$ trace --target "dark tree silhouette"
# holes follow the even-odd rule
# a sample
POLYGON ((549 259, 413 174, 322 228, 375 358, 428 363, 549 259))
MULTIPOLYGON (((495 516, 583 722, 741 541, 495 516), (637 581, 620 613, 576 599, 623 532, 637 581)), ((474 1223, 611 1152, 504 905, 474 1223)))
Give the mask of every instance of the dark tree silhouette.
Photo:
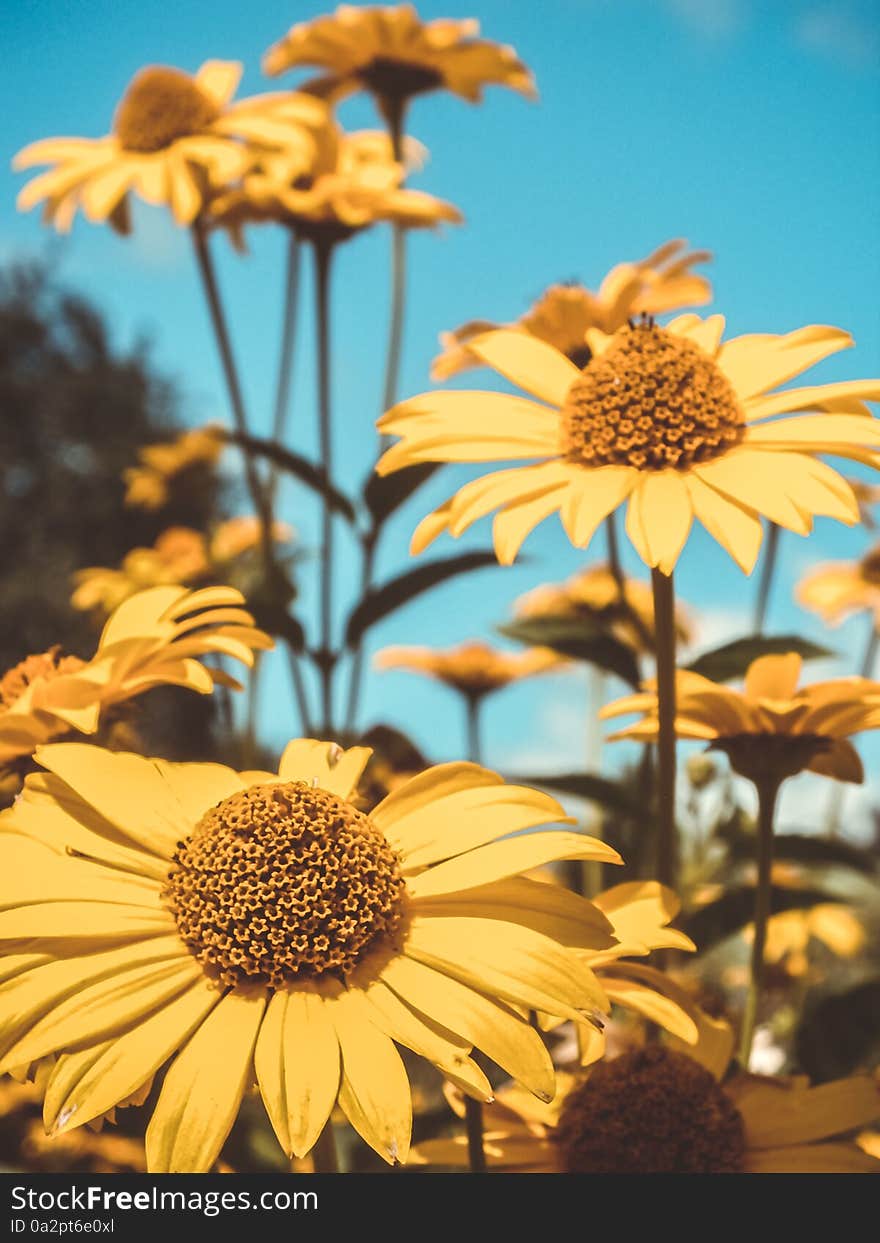
MULTIPOLYGON (((132 546, 150 544, 164 527, 181 523, 202 529, 224 515, 218 474, 208 467, 188 472, 185 488, 174 490, 169 505, 156 514, 125 507, 122 471, 135 464, 139 446, 174 436, 181 427, 179 396, 171 382, 155 373, 145 344, 123 354, 114 349, 103 315, 86 300, 59 287, 42 265, 16 265, 0 270, 0 673, 28 654, 60 643, 66 651, 86 656, 93 652, 97 636, 93 620, 69 607, 72 572, 87 565, 116 565, 132 546)), ((207 751, 211 702, 186 692, 153 692, 141 716, 151 741, 160 722, 167 735, 164 751, 199 758, 207 751)))

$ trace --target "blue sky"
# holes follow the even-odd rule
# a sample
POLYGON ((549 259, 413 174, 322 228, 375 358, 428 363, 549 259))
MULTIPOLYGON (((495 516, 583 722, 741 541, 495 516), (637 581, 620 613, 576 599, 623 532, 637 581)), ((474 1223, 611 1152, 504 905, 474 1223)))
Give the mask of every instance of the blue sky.
MULTIPOLYGON (((473 317, 513 319, 552 281, 577 277, 593 287, 616 261, 639 258, 673 235, 714 251, 715 307, 728 317, 729 331, 787 331, 810 321, 840 324, 855 334, 857 349, 816 369, 816 381, 880 373, 878 201, 880 188, 880 5, 866 0, 556 0, 540 5, 518 0, 421 4, 422 16, 479 16, 485 36, 513 44, 535 71, 542 99, 535 105, 495 88, 478 109, 442 95, 416 101, 410 128, 430 149, 432 159, 415 184, 458 203, 468 220, 464 228, 414 238, 402 393, 424 390, 438 332, 473 317)), ((244 93, 268 89, 259 69, 260 54, 292 24, 326 10, 317 4, 160 4, 155 0, 20 0, 5 17, 4 134, 8 157, 28 141, 54 134, 100 135, 131 75, 146 62, 169 63, 191 70, 212 56, 244 61, 244 93)), ((94 298, 112 318, 120 345, 146 333, 155 342, 157 363, 181 383, 194 421, 226 417, 226 400, 186 241, 161 212, 144 209, 130 242, 80 221, 60 253, 62 277, 94 298)), ((341 480, 354 487, 373 458, 387 314, 387 234, 379 230, 340 250, 335 278, 336 436, 341 480)), ((492 569, 434 592, 398 615, 374 636, 375 644, 422 642, 443 645, 490 632, 514 597, 539 582, 563 578, 584 562, 551 519, 526 544, 527 561, 510 570, 492 569)), ((487 759, 504 767, 570 768, 585 754, 584 681, 574 675, 527 683, 502 693, 487 712, 487 759)), ((250 258, 241 261, 220 241, 221 274, 254 426, 268 428, 276 362, 284 238, 269 230, 253 235, 250 258)), ((443 689, 397 672, 371 677, 363 719, 391 721, 407 729, 434 757, 451 758, 462 749, 459 704, 443 689)), ((701 614, 704 644, 741 631, 754 588, 708 539, 692 537, 677 575, 678 592, 701 614)), ((820 627, 791 603, 792 583, 814 560, 861 554, 866 535, 821 520, 809 542, 787 535, 769 626, 822 637, 820 627)), ((22 179, 8 171, 8 158, 0 164, 0 257, 40 254, 48 242, 37 215, 18 216, 13 202, 22 179)), ((410 532, 418 518, 472 472, 449 468, 397 517, 383 550, 383 575, 400 568, 410 532)), ((300 340, 292 421, 297 449, 312 452, 315 420, 311 333, 300 340)), ((264 705, 264 733, 279 743, 291 732, 294 713, 281 675, 264 705)), ((317 523, 308 498, 291 490, 284 507, 306 546, 314 546, 317 523)), ((377 124, 368 101, 346 103, 341 120, 352 128, 377 124)), ((851 662, 864 637, 856 621, 833 638, 851 662)), ((355 568, 349 551, 338 566, 341 599, 355 568)), ((483 523, 460 544, 485 548, 489 533, 483 523)))

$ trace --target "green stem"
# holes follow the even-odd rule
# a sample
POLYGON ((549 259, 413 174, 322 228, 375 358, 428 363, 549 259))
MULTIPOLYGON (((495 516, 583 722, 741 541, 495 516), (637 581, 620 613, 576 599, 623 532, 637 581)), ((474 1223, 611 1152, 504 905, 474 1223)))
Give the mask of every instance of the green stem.
POLYGON ((483 1111, 481 1103, 469 1096, 465 1096, 465 1123, 469 1157, 470 1173, 487 1173, 487 1166, 483 1140, 483 1111))
MULTIPOLYGON (((332 427, 331 422, 330 344, 329 305, 330 273, 334 242, 317 238, 314 242, 316 270, 316 307, 318 346, 319 447, 321 465, 326 479, 333 479, 332 427)), ((323 727, 324 732, 330 734, 333 730, 333 673, 334 661, 332 648, 333 530, 333 510, 326 494, 323 499, 322 518, 320 606, 320 669, 323 727)))
POLYGON ((755 605, 753 628, 753 634, 758 635, 763 634, 773 581, 777 564, 780 538, 780 527, 771 521, 768 525, 765 550, 755 605))
MULTIPOLYGON (((197 264, 217 344, 228 395, 237 431, 243 435, 249 435, 249 424, 216 275, 205 229, 196 221, 191 231, 197 264)), ((279 607, 285 607, 280 602, 285 594, 285 586, 275 558, 273 535, 273 518, 271 501, 264 489, 253 461, 249 455, 244 454, 245 477, 249 493, 260 522, 260 540, 266 580, 279 602, 279 607)), ((303 726, 308 731, 309 716, 308 703, 301 671, 296 653, 291 650, 290 663, 293 685, 303 726)))
MULTIPOLYGON (((391 290, 391 306, 382 399, 382 414, 392 408, 397 400, 399 385, 406 303, 406 230, 397 224, 392 229, 391 290)), ((360 700, 364 667, 364 649, 362 636, 354 648, 351 667, 346 722, 347 729, 354 733, 360 700)), ((382 110, 386 121, 394 158, 403 165, 404 129, 406 101, 386 101, 382 110)), ((372 585, 379 531, 372 527, 363 542, 360 600, 365 598, 372 585)), ((392 438, 383 436, 380 440, 380 453, 387 449, 392 438)))
MULTIPOLYGON (((364 655, 364 644, 362 636, 358 640, 353 652, 350 676, 348 701, 345 721, 347 730, 353 734, 356 730, 356 725, 363 679, 364 655)), ((363 602, 371 588, 375 564, 377 541, 377 532, 371 530, 364 538, 362 546, 362 562, 359 601, 363 602)))
POLYGON ((329 1173, 334 1174, 339 1172, 338 1158, 335 1137, 332 1123, 328 1120, 311 1151, 315 1173, 329 1173))
POLYGON ((621 601, 625 601, 626 597, 624 573, 623 573, 615 513, 611 512, 605 519, 604 523, 607 545, 607 552, 610 571, 617 585, 621 601))
MULTIPOLYGON (((290 409, 290 393, 296 337, 300 265, 300 242, 294 230, 289 230, 281 341, 272 434, 273 440, 279 444, 284 444, 290 409)), ((275 499, 279 474, 277 465, 272 465, 269 477, 269 494, 271 502, 275 499)))
MULTIPOLYGON (((840 828, 840 821, 847 786, 840 782, 835 782, 832 787, 829 798, 825 821, 825 834, 829 837, 836 837, 840 828)), ((859 673, 862 678, 871 679, 874 671, 880 637, 873 613, 869 617, 870 627, 859 673)))
POLYGON ((468 695, 466 699, 467 715, 467 747, 468 757, 471 762, 482 765, 481 709, 482 705, 482 696, 468 695))
POLYGON ((247 706, 243 746, 243 767, 247 769, 256 767, 257 751, 257 729, 259 717, 259 704, 261 677, 264 667, 262 654, 256 654, 247 687, 247 706))
POLYGON ((763 984, 765 947, 768 921, 771 913, 774 816, 776 803, 781 781, 775 777, 756 784, 759 802, 758 815, 758 872, 755 897, 754 924, 754 936, 751 955, 750 979, 740 1037, 739 1060, 743 1070, 748 1070, 763 984))
POLYGON ((659 724, 657 785, 658 809, 657 878, 662 884, 674 887, 677 868, 677 850, 675 813, 676 749, 675 721, 676 715, 676 640, 673 577, 652 568, 652 580, 656 641, 658 716, 659 724))

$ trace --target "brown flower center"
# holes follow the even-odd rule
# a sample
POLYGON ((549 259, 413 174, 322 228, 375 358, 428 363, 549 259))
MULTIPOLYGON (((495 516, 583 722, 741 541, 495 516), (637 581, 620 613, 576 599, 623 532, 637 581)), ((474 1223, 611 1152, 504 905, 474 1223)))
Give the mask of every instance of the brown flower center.
POLYGON ((711 358, 696 345, 646 321, 621 331, 605 353, 589 362, 568 392, 562 411, 562 451, 568 460, 585 466, 626 465, 642 470, 685 469, 725 453, 741 441, 745 430, 744 418, 732 386, 711 358))
POLYGON ((360 77, 367 89, 382 99, 399 101, 440 88, 443 84, 442 74, 430 66, 386 56, 376 56, 360 70, 360 77))
POLYGON ((155 152, 168 147, 176 140, 200 132, 209 126, 220 115, 217 106, 198 86, 191 76, 177 69, 152 65, 140 71, 131 82, 117 109, 114 126, 117 137, 126 149, 138 152, 155 152))
POLYGON ((61 656, 61 647, 55 646, 42 653, 28 656, 6 672, 0 680, 0 710, 6 710, 12 707, 33 682, 50 680, 60 675, 75 673, 84 666, 85 662, 76 656, 61 656))
POLYGON ((554 1137, 563 1170, 568 1173, 735 1173, 743 1170, 745 1147, 743 1120, 731 1101, 710 1073, 687 1056, 656 1046, 650 1046, 596 1065, 587 1081, 568 1095, 554 1137))
POLYGON ((205 814, 190 837, 177 848, 164 894, 182 937, 200 963, 227 986, 256 982, 276 987, 329 973, 344 977, 362 961, 367 952, 393 940, 403 921, 405 888, 398 857, 368 817, 332 793, 297 782, 252 787, 229 797, 205 814))

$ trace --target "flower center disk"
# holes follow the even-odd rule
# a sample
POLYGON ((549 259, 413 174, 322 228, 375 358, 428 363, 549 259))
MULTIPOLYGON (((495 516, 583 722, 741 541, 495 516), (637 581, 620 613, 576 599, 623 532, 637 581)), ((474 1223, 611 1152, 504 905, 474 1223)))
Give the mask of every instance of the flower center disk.
POLYGON ((743 1170, 745 1150, 744 1126, 740 1114, 710 1073, 692 1059, 659 1046, 650 1046, 595 1065, 587 1082, 568 1094, 553 1138, 558 1147, 562 1168, 566 1173, 735 1173, 743 1170))
POLYGON ((217 119, 219 112, 215 104, 197 85, 192 77, 177 69, 155 66, 144 69, 134 77, 117 109, 114 126, 116 134, 124 148, 131 151, 150 153, 165 149, 176 140, 201 132, 217 119))
POLYGON ((640 470, 689 469, 693 464, 708 461, 728 451, 742 440, 746 428, 743 414, 731 385, 712 359, 694 343, 674 335, 648 321, 621 331, 605 353, 589 362, 571 386, 562 409, 562 450, 567 460, 585 466, 626 465, 640 470))
POLYGON ((0 711, 11 708, 34 681, 47 681, 59 676, 74 673, 84 667, 85 662, 78 657, 62 655, 60 647, 56 646, 45 652, 28 656, 6 672, 0 680, 0 711))
POLYGON ((252 787, 227 798, 204 815, 191 836, 177 847, 164 894, 185 943, 208 972, 226 985, 261 984, 278 987, 331 973, 343 979, 375 948, 392 943, 403 922, 405 885, 396 854, 368 817, 328 791, 296 782, 252 787))
POLYGON ((360 70, 360 77, 366 87, 380 97, 397 101, 405 100, 413 96, 438 89, 443 83, 442 75, 430 66, 385 56, 376 56, 360 70))

